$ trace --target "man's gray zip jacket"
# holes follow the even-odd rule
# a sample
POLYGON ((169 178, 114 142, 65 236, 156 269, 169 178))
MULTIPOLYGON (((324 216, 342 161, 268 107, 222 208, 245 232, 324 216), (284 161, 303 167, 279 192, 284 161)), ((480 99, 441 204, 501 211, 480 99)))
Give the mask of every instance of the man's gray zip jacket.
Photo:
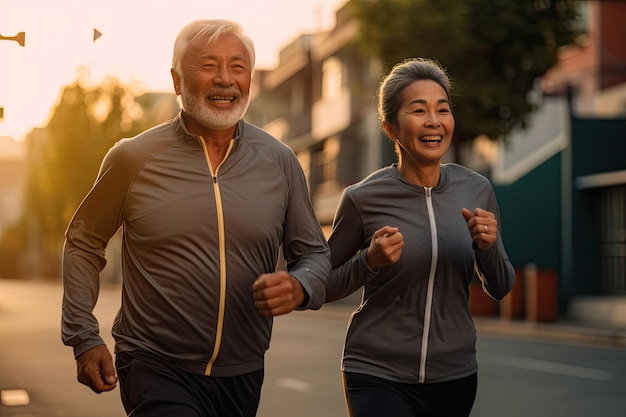
POLYGON ((122 303, 112 328, 117 352, 138 350, 176 363, 181 369, 194 373, 217 376, 234 376, 262 369, 270 338, 273 319, 261 315, 254 306, 252 283, 261 274, 275 271, 281 246, 289 273, 301 283, 308 297, 301 309, 318 309, 324 302, 326 281, 331 269, 329 249, 311 205, 304 174, 293 151, 267 133, 243 121, 238 122, 236 135, 223 162, 217 167, 211 167, 203 139, 187 132, 180 113, 174 120, 155 127, 131 139, 124 139, 112 147, 104 159, 95 184, 76 212, 67 230, 63 260, 63 284, 62 337, 65 344, 73 347, 75 356, 104 343, 93 310, 98 297, 99 275, 105 264, 105 248, 110 238, 122 227, 122 303))

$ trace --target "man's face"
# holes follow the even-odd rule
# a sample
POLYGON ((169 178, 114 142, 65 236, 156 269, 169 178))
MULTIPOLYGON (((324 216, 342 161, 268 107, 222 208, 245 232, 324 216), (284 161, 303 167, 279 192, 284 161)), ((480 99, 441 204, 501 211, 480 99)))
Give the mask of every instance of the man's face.
POLYGON ((197 123, 206 129, 217 130, 232 128, 246 112, 250 98, 249 92, 250 88, 252 71, 250 57, 244 44, 234 34, 225 34, 209 44, 202 40, 196 40, 189 45, 183 57, 181 64, 181 73, 178 80, 183 110, 197 123))

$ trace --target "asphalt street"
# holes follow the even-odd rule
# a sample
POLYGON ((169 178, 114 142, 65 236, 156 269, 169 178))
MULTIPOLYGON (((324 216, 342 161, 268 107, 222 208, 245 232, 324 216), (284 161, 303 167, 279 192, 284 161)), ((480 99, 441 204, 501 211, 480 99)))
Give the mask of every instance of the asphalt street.
MULTIPOLYGON (((550 417, 554 416, 585 417, 592 415, 607 417, 622 417, 626 415, 626 351, 619 335, 578 326, 534 325, 477 319, 478 334, 479 387, 472 417, 550 417)), ((0 417, 123 417, 124 413, 120 403, 118 390, 97 395, 77 382, 71 349, 62 345, 60 338, 60 316, 61 288, 59 283, 0 280, 0 417)), ((298 312, 276 318, 272 342, 266 357, 266 374, 258 417, 284 417, 296 415, 300 417, 346 417, 346 413, 342 390, 339 363, 346 324, 355 299, 328 305, 318 311, 298 312)), ((111 348, 110 327, 120 300, 119 286, 102 288, 96 312, 104 337, 111 348)))

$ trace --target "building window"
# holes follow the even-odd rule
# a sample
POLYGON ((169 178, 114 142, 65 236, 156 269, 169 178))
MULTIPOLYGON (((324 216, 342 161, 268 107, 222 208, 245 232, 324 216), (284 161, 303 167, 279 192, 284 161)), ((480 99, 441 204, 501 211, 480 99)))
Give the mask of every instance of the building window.
POLYGON ((602 290, 603 294, 626 294, 626 184, 602 189, 599 200, 600 214, 599 218, 600 224, 600 247, 601 267, 600 271, 602 290))
POLYGON ((313 167, 314 171, 312 179, 313 179, 314 186, 318 191, 321 186, 323 190, 332 191, 336 189, 338 183, 337 178, 337 168, 340 143, 337 136, 332 136, 324 141, 317 147, 313 151, 313 167))
POLYGON ((297 116, 302 115, 305 111, 305 99, 306 101, 305 92, 305 86, 300 83, 294 83, 292 87, 291 94, 290 106, 291 114, 297 116))
POLYGON ((340 60, 336 58, 329 58, 324 61, 322 71, 322 99, 330 101, 337 99, 340 96, 342 88, 342 64, 340 60))

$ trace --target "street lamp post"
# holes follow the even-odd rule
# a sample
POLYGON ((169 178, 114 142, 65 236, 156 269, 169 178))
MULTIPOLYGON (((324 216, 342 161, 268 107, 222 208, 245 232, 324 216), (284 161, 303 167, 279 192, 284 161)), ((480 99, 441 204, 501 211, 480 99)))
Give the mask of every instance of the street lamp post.
MULTIPOLYGON (((0 40, 7 40, 16 41, 20 46, 24 47, 25 45, 25 32, 18 32, 16 35, 12 36, 4 36, 0 34, 0 40)), ((0 120, 1 122, 4 118, 4 107, 0 106, 0 120)))
POLYGON ((20 46, 24 47, 25 45, 25 32, 18 32, 16 35, 12 36, 6 36, 0 35, 0 40, 12 40, 17 42, 20 46))

